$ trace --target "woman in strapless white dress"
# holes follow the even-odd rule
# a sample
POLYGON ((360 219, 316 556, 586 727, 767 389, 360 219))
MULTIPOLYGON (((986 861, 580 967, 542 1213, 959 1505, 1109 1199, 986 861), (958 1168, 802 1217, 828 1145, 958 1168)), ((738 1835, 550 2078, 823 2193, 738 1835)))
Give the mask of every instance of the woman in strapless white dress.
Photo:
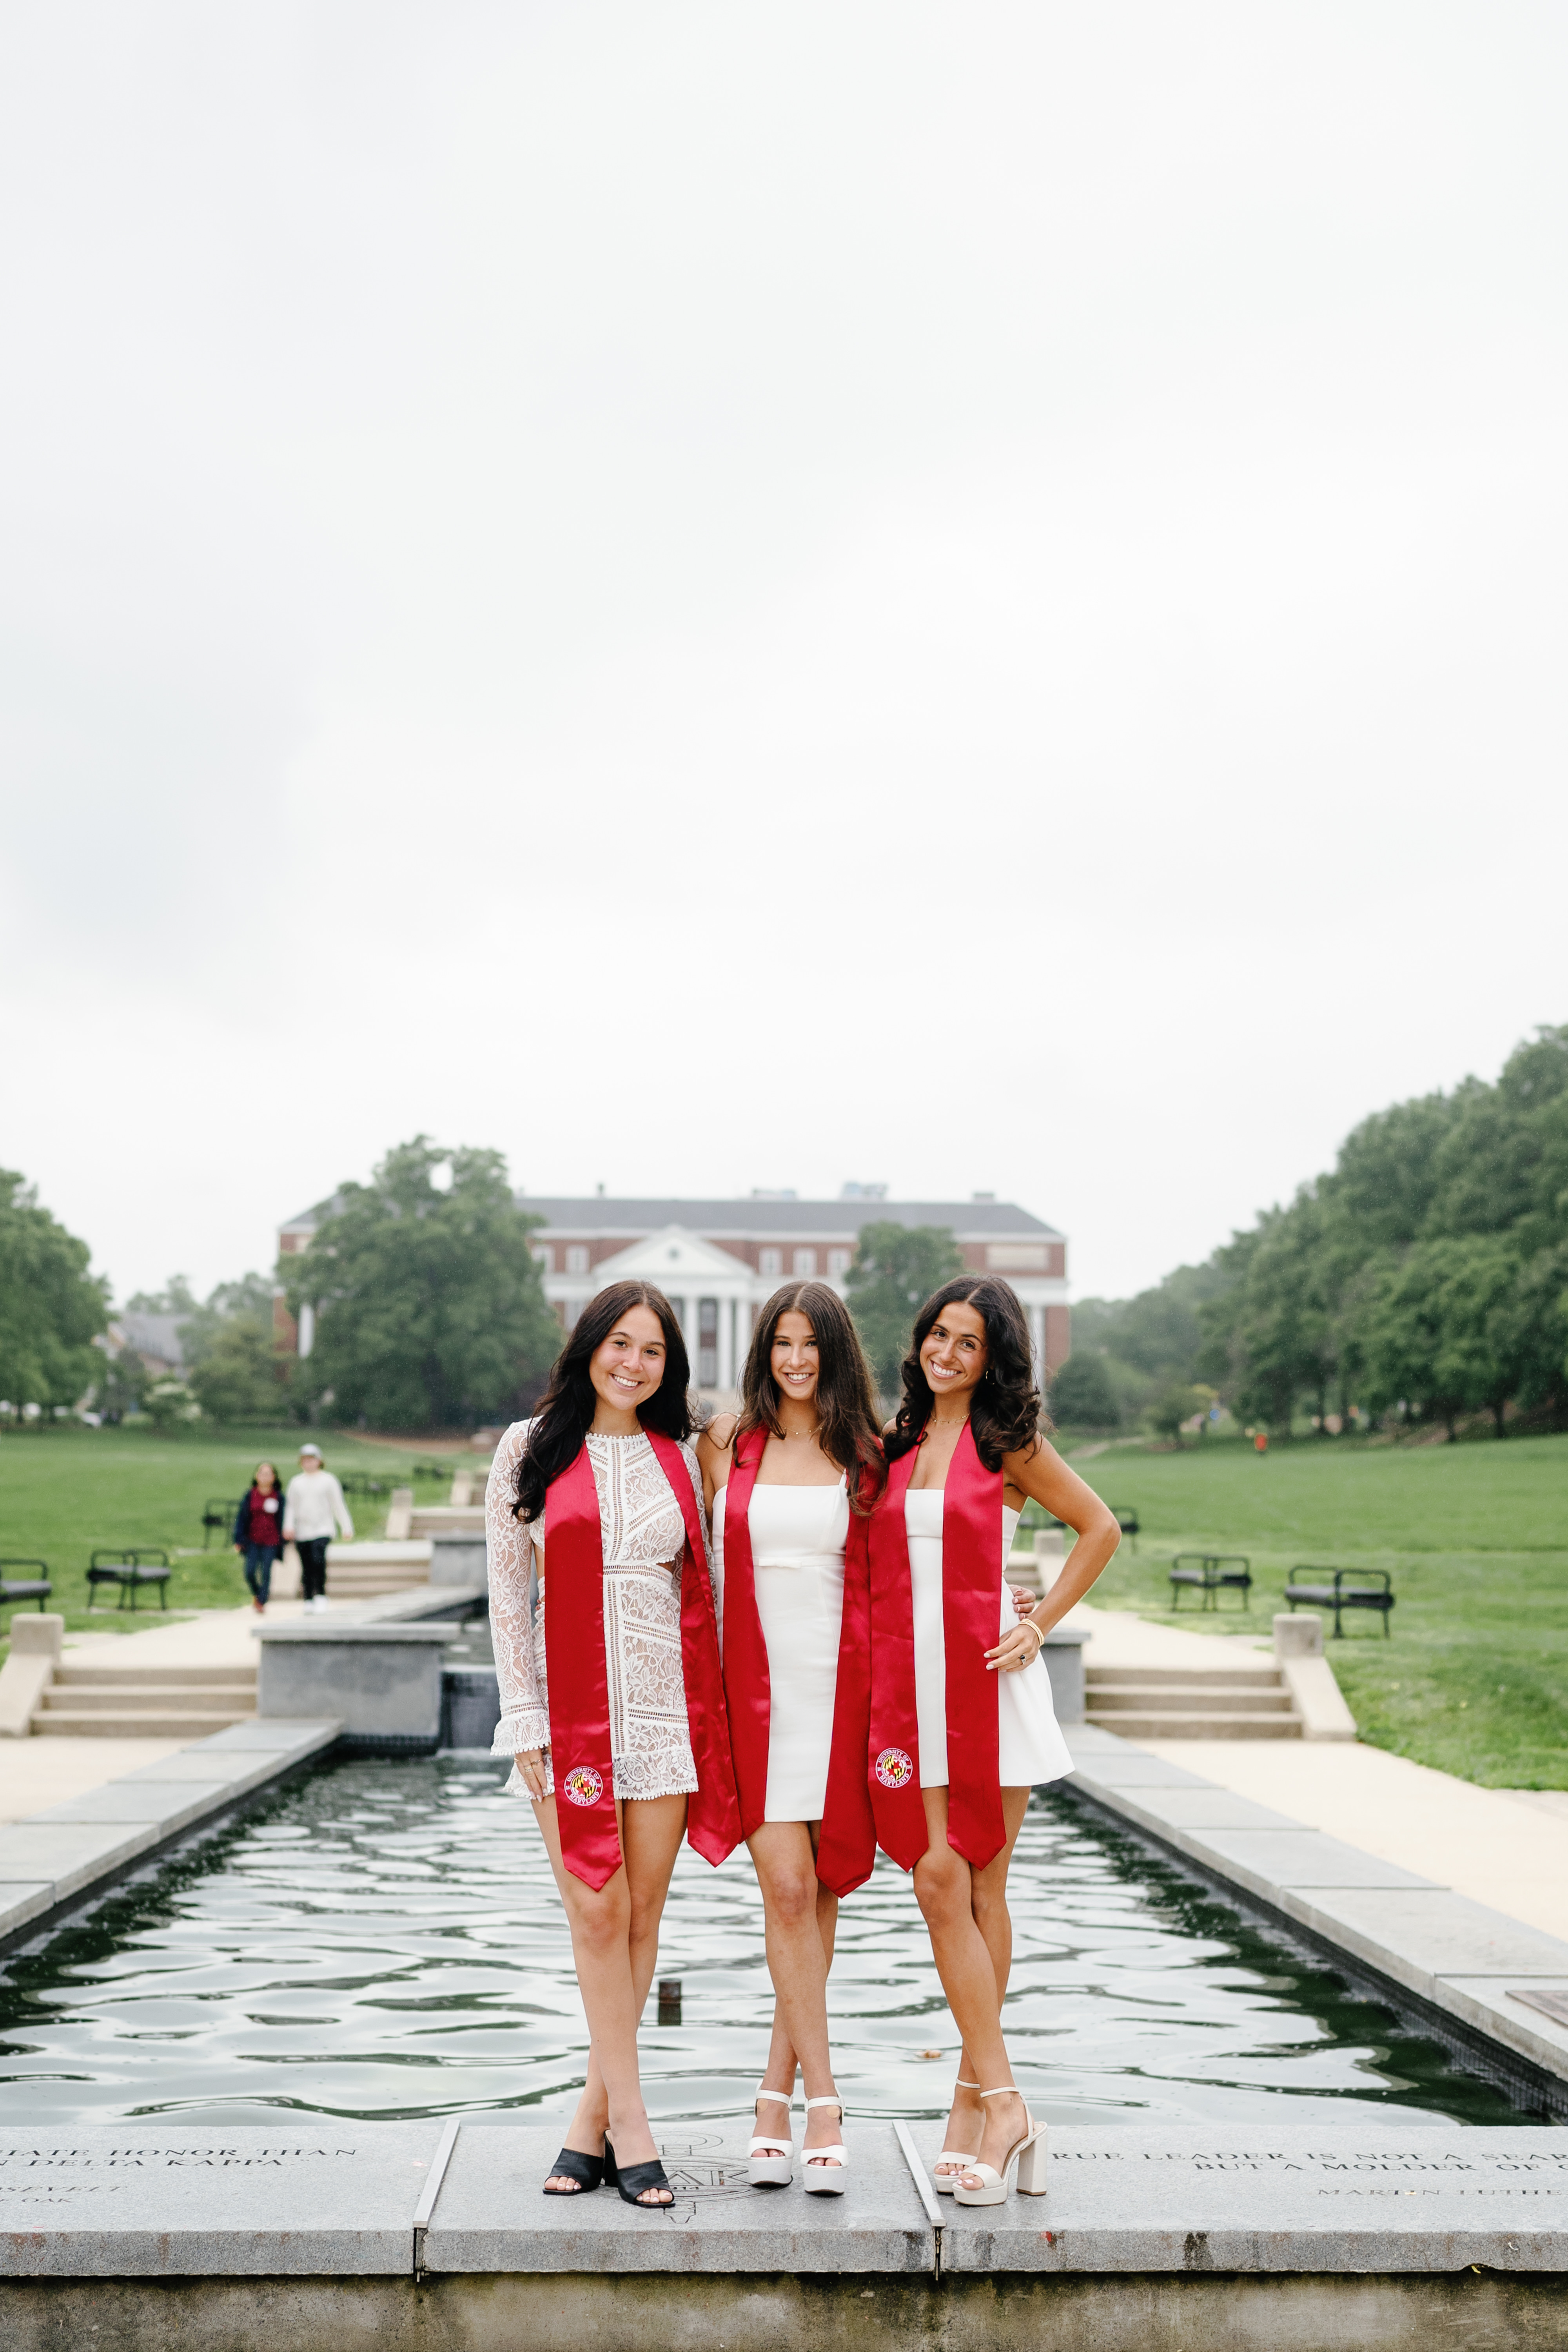
POLYGON ((817 1880, 816 1858, 829 1785, 852 1487, 862 1517, 883 1473, 870 1376, 848 1311, 827 1285, 805 1281, 777 1291, 759 1314, 742 1378, 742 1412, 714 1423, 698 1442, 711 1515, 726 1692, 742 1799, 742 1823, 763 1890, 767 1957, 776 1998, 772 2043, 758 2097, 750 2172, 754 2185, 783 2185, 793 2174, 790 2114, 798 2063, 805 2089, 805 2188, 831 2191, 843 2188, 842 2115, 832 2082, 825 1993, 837 1920, 837 1897, 817 1880))
POLYGON ((942 1985, 962 2036, 958 2082, 935 2183, 965 2204, 1000 2202, 1017 2167, 1021 2187, 1044 2190, 1043 2141, 1015 2087, 1000 2024, 1013 1946, 1005 1888, 1010 1858, 1033 1786, 1069 1772, 1072 1759, 1055 1719, 1041 1650, 1046 1633, 1088 1591, 1120 1541, 1115 1517, 1041 1436, 1027 1325, 1012 1286, 996 1278, 958 1277, 921 1307, 903 1369, 904 1402, 885 1437, 889 1475, 871 1531, 873 1722, 907 1723, 915 1738, 923 1832, 914 1811, 904 1745, 887 1745, 877 1758, 879 1833, 912 1873, 942 1985), (1001 1573, 1024 1501, 1033 1498, 1078 1531, 1078 1540, 1049 1595, 1021 1618, 1001 1573), (994 1675, 996 1746, 982 1788, 973 1728, 987 1698, 982 1666, 994 1675), (913 1700, 899 1685, 900 1591, 906 1544, 914 1673, 913 1700), (978 1624, 990 1567, 979 1549, 996 1530, 997 1614, 978 1624), (963 1540, 944 1580, 944 1512, 963 1540), (963 1761, 950 1772, 950 1731, 962 1739, 963 1761), (950 1713, 952 1674, 963 1702, 950 1713))

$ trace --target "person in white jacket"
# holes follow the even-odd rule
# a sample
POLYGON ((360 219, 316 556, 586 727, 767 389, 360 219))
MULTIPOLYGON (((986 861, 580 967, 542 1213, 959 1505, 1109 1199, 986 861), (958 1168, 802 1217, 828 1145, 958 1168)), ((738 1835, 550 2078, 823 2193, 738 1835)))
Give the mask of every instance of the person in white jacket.
POLYGON ((286 1494, 282 1535, 285 1541, 294 1541, 300 1561, 303 1595, 307 1608, 314 1612, 325 1610, 326 1552, 335 1529, 346 1541, 353 1538, 354 1529, 338 1478, 325 1469, 320 1449, 311 1443, 300 1447, 299 1473, 289 1481, 286 1494))

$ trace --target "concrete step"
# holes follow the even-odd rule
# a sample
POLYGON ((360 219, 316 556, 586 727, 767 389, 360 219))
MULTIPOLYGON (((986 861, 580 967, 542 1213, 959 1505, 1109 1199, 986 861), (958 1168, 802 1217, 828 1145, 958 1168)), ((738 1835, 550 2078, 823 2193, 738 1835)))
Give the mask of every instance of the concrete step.
POLYGON ((1090 1688, 1100 1682, 1120 1685, 1153 1685, 1198 1689, 1275 1688, 1281 1683, 1279 1666, 1266 1662, 1256 1665, 1217 1668, 1087 1666, 1086 1682, 1090 1688))
POLYGON ((1300 1738, 1300 1720, 1291 1714, 1256 1712, 1205 1712, 1195 1707, 1162 1709, 1150 1706, 1142 1710, 1100 1709, 1092 1704, 1086 1708, 1085 1719, 1129 1739, 1226 1738, 1300 1738))
POLYGON ((244 1684, 167 1685, 152 1674, 139 1683, 105 1687, 51 1685, 41 1696, 40 1710, 98 1713, 152 1708, 169 1714, 203 1713, 224 1709, 235 1714, 255 1712, 256 1677, 244 1684))
POLYGON ((126 1708, 119 1711, 53 1710, 42 1707, 30 1717, 33 1736, 167 1738, 194 1741, 239 1722, 255 1720, 253 1709, 237 1707, 218 1711, 161 1711, 155 1707, 126 1708))
POLYGON ((1195 1687, 1181 1683, 1127 1685, 1118 1682, 1089 1684, 1086 1695, 1087 1705, 1103 1711, 1200 1711, 1209 1713, 1291 1712, 1290 1696, 1281 1685, 1232 1689, 1209 1685, 1195 1687))
POLYGON ((68 1654, 54 1671, 53 1687, 109 1688, 140 1687, 154 1684, 163 1691, 186 1686, 208 1689, 221 1686, 253 1691, 257 1681, 255 1666, 178 1665, 105 1665, 75 1664, 68 1654))

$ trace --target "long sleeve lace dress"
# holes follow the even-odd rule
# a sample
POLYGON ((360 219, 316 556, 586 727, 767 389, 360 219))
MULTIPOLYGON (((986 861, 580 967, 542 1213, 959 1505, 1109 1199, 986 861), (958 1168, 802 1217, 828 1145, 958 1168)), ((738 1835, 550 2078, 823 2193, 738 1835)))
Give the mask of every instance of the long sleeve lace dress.
MULTIPOLYGON (((693 1793, 698 1785, 689 1728, 681 1652, 680 1563, 686 1539, 684 1517, 647 1435, 614 1436, 590 1433, 585 1441, 598 1496, 604 1565, 604 1603, 614 1791, 626 1800, 693 1793)), ((531 1423, 521 1421, 508 1428, 495 1453, 485 1494, 491 1633, 502 1707, 492 1752, 511 1755, 550 1748, 543 1568, 533 1581, 536 1553, 547 1557, 545 1518, 528 1524, 513 1517, 519 1464, 531 1423)), ((700 1475, 690 1445, 679 1448, 694 1490, 707 1546, 700 1475)), ((528 1793, 515 1766, 507 1788, 528 1793)), ((547 1792, 554 1791, 547 1757, 547 1792)))

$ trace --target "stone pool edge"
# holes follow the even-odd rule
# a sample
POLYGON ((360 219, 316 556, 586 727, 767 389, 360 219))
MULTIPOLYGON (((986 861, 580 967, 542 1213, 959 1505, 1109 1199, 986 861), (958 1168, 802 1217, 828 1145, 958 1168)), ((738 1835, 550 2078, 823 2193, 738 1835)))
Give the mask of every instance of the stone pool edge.
POLYGON ((1453 2021, 1466 2040, 1497 2044, 1568 2095, 1568 2029, 1514 1997, 1520 1990, 1568 1994, 1568 1943, 1247 1799, 1097 1726, 1063 1726, 1075 1769, 1061 1787, 1134 1826, 1151 1839, 1363 1972, 1383 1978, 1439 2018, 1453 2021))
POLYGON ((0 1826, 0 1956, 55 1924, 57 1916, 100 1895, 132 1871, 160 1858, 181 1838, 215 1825, 221 1816, 336 1744, 342 1727, 337 1719, 266 1720, 251 1718, 47 1809, 0 1826))

